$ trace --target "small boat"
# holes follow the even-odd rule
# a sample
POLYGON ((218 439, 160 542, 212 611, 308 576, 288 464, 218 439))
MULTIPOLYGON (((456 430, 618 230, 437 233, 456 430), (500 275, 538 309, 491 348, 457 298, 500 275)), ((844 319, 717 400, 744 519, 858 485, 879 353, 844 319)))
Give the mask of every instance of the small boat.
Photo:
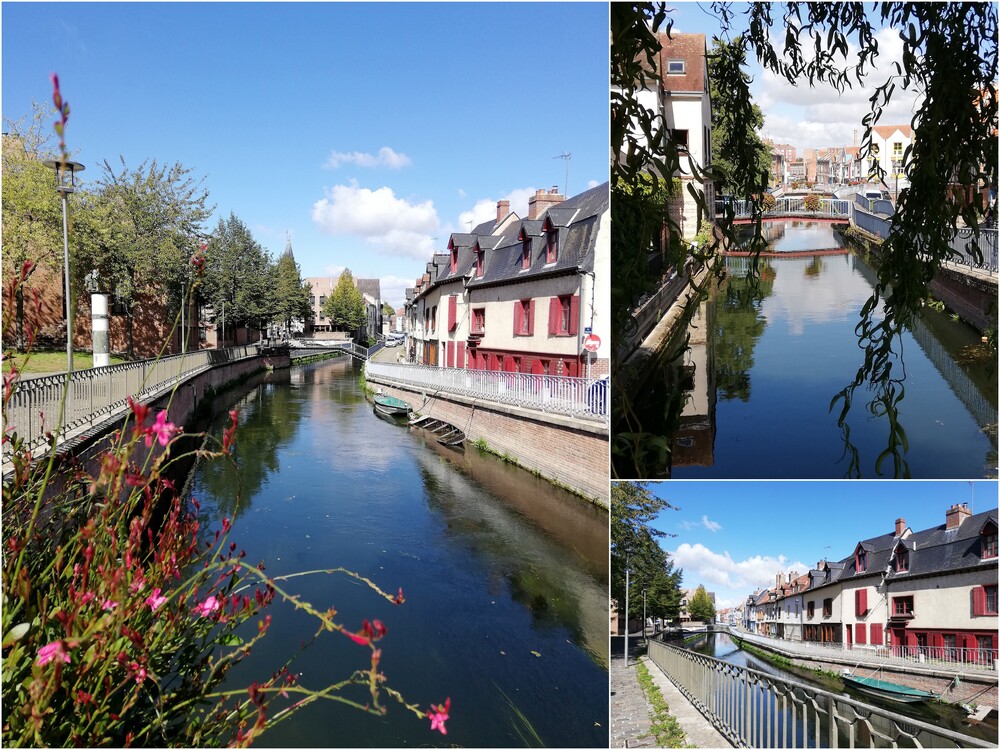
POLYGON ((375 410, 381 414, 392 417, 400 417, 407 416, 412 409, 409 404, 401 399, 391 396, 381 395, 374 396, 375 410))
POLYGON ((878 679, 853 676, 844 674, 841 678, 860 692, 876 697, 902 703, 912 703, 925 701, 939 696, 935 693, 921 690, 878 679))

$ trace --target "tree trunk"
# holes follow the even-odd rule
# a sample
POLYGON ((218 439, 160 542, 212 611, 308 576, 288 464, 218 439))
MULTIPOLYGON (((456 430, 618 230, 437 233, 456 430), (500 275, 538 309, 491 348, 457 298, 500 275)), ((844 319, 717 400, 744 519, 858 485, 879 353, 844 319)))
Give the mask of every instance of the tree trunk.
POLYGON ((24 309, 23 286, 19 284, 16 291, 16 337, 15 344, 16 350, 20 353, 24 353, 25 349, 24 330, 24 309))
POLYGON ((126 319, 126 351, 127 355, 130 360, 134 359, 133 319, 132 307, 130 305, 127 310, 126 319))

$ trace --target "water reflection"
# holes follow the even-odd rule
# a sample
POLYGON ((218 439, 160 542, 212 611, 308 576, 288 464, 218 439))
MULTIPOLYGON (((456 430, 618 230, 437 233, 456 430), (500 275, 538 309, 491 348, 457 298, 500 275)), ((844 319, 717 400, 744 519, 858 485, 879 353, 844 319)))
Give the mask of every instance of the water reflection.
MULTIPOLYGON (((480 471, 483 458, 453 453, 405 427, 375 418, 358 385, 359 368, 345 360, 292 368, 285 382, 254 387, 242 403, 236 455, 242 465, 263 461, 252 492, 245 492, 232 539, 273 576, 343 566, 368 577, 388 591, 402 586, 408 601, 397 608, 343 576, 318 575, 288 580, 289 591, 320 608, 336 607, 340 621, 355 629, 363 619, 381 618, 390 631, 382 644, 382 666, 391 686, 422 705, 453 698, 447 742, 468 746, 607 746, 607 591, 606 568, 607 515, 560 490, 542 487, 526 472, 480 471), (552 529, 574 529, 572 542, 552 529)), ((280 724, 263 741, 276 746, 400 747, 434 742, 425 724, 394 708, 381 720, 329 703, 310 706, 292 723, 280 724)), ((316 623, 287 604, 272 607, 273 623, 267 645, 229 675, 230 687, 244 686, 276 670, 291 650, 312 637, 316 623)), ((291 665, 309 687, 319 688, 365 666, 365 651, 345 638, 322 637, 291 665)), ((204 466, 195 477, 193 491, 212 521, 209 534, 232 509, 233 484, 224 471, 204 466)), ((213 427, 219 432, 229 419, 222 414, 213 427)), ((351 696, 364 702, 364 690, 351 696)))
MULTIPOLYGON (((830 412, 831 398, 853 380, 863 354, 855 332, 860 310, 871 295, 874 272, 860 257, 843 249, 843 241, 829 224, 791 222, 769 226, 775 247, 793 256, 763 258, 760 283, 754 286, 744 278, 750 261, 742 256, 725 258, 728 271, 694 313, 687 331, 690 340, 678 358, 662 360, 658 371, 636 393, 648 420, 641 428, 653 436, 667 434, 672 440, 672 452, 660 463, 646 462, 638 476, 700 478, 840 478, 850 473, 850 458, 836 414, 830 412), (840 248, 839 254, 800 254, 805 246, 819 251, 840 248), (679 395, 683 403, 672 406, 679 395)), ((996 379, 983 395, 983 379, 953 374, 955 345, 937 337, 936 329, 919 323, 901 337, 899 360, 893 370, 902 373, 906 398, 900 403, 899 418, 910 442, 906 458, 913 477, 931 478, 996 476, 996 379)), ((887 448, 888 420, 871 416, 860 397, 847 418, 851 445, 858 450, 860 474, 877 477, 876 458, 887 448)))

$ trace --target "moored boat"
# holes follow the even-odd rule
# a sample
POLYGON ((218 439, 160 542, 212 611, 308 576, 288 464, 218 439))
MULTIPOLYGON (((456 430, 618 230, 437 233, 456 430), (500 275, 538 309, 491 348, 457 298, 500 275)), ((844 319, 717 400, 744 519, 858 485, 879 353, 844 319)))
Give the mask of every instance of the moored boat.
POLYGON ((872 696, 897 702, 910 703, 925 701, 932 698, 936 698, 937 694, 883 680, 847 675, 843 675, 843 680, 859 691, 872 696))
POLYGON ((407 416, 412 409, 409 404, 401 399, 391 396, 381 395, 374 396, 375 410, 384 415, 394 417, 402 417, 407 416))

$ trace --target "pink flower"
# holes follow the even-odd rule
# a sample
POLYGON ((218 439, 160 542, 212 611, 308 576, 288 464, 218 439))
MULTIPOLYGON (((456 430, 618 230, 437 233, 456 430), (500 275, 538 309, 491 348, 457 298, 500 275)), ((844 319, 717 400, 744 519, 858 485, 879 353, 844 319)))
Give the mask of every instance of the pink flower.
POLYGON ((71 658, 66 652, 61 641, 54 641, 44 646, 39 649, 36 662, 39 666, 43 666, 54 659, 69 663, 71 658))
POLYGON ((220 609, 220 604, 215 596, 209 596, 203 603, 195 607, 194 611, 202 616, 208 616, 212 613, 220 609))
POLYGON ((161 589, 159 588, 154 588, 151 596, 147 597, 146 602, 150 606, 152 611, 154 611, 164 604, 167 600, 167 597, 160 595, 161 589))
POLYGON ((135 673, 135 680, 137 684, 141 684, 147 677, 147 669, 135 662, 129 663, 129 669, 135 673))
POLYGON ((118 607, 118 603, 110 599, 109 599, 104 602, 102 606, 102 610, 109 611, 113 610, 118 607))
POLYGON ((428 717, 431 722, 431 730, 439 730, 443 735, 447 734, 445 723, 449 718, 450 704, 450 697, 448 697, 444 705, 432 706, 432 710, 428 711, 428 717))
POLYGON ((166 446, 174 434, 179 431, 175 425, 166 421, 167 413, 165 410, 159 412, 153 426, 147 431, 145 440, 147 448, 152 446, 154 434, 161 446, 166 446))

